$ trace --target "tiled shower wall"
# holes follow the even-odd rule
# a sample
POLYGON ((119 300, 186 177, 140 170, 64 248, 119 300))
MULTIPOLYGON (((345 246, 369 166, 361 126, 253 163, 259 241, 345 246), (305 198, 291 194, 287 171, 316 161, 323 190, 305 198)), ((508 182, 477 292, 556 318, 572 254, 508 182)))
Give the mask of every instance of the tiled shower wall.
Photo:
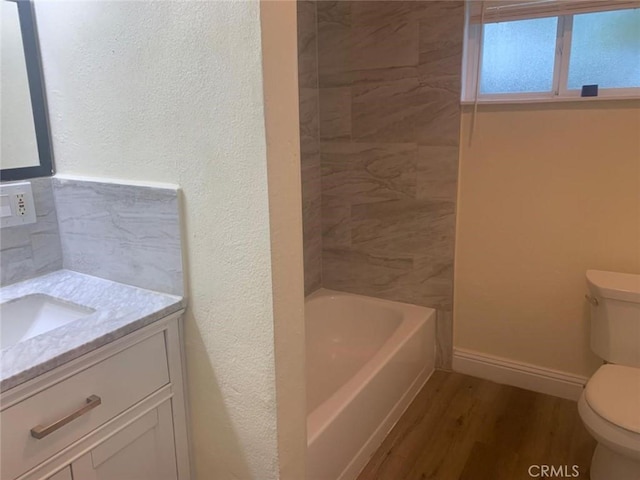
POLYGON ((303 215, 304 272, 305 294, 309 294, 321 286, 322 250, 321 217, 321 175, 319 141, 317 34, 316 1, 300 0, 298 4, 298 57, 300 112, 301 173, 302 183, 303 215))
MULTIPOLYGON (((314 267, 304 276, 316 275, 315 257, 319 240, 322 252, 321 285, 327 288, 433 307, 438 310, 439 364, 446 367, 450 362, 452 327, 453 268, 460 113, 459 107, 464 19, 464 2, 453 1, 319 1, 316 5, 320 143, 321 239, 314 238, 318 211, 310 207, 317 191, 315 157, 310 154, 310 141, 303 151, 303 189, 305 201, 305 268, 314 267)), ((302 90, 308 79, 301 76, 301 126, 304 144, 311 135, 314 109, 302 90)), ((314 29, 300 23, 301 50, 303 54, 314 29)), ((301 5, 301 11, 312 8, 301 5)))

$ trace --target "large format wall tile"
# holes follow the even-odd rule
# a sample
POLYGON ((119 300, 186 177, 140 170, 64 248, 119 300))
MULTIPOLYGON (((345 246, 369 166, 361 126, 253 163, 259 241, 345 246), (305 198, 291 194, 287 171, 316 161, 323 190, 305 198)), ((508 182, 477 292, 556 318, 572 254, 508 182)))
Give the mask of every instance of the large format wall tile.
POLYGON ((437 250, 448 256, 452 248, 455 225, 453 202, 411 201, 402 200, 352 206, 351 220, 352 234, 352 246, 368 251, 379 251, 417 255, 437 250))
POLYGON ((452 302, 452 285, 453 267, 451 261, 440 257, 396 255, 365 253, 351 249, 329 248, 325 247, 323 251, 323 284, 328 288, 413 304, 430 306, 439 310, 451 311, 452 302))
POLYGON ((298 0, 297 4, 298 36, 299 109, 300 121, 301 171, 303 214, 303 241, 305 294, 309 294, 321 286, 322 252, 321 184, 319 145, 319 119, 318 60, 317 53, 318 45, 316 1, 298 0))
POLYGON ((386 144, 342 142, 324 142, 322 150, 322 185, 323 194, 351 204, 368 203, 394 199, 413 198, 416 192, 416 175, 418 148, 416 144, 386 144))
POLYGON ((179 295, 184 294, 181 240, 181 231, 178 192, 177 188, 165 188, 54 178, 53 184, 64 263, 64 268, 143 288, 179 295))
POLYGON ((320 89, 320 104, 319 108, 320 124, 320 138, 323 140, 340 139, 350 139, 351 135, 351 89, 347 87, 343 88, 324 88, 320 89))
POLYGON ((302 180, 303 232, 303 246, 305 285, 306 292, 310 293, 321 286, 322 231, 321 202, 321 175, 319 155, 303 155, 307 158, 302 167, 301 174, 302 180))
POLYGON ((450 258, 437 255, 431 256, 417 256, 412 258, 413 263, 410 271, 400 277, 394 282, 378 292, 378 296, 394 300, 413 304, 424 305, 441 310, 451 310, 452 304, 452 291, 453 267, 450 258))
POLYGON ((350 69, 351 61, 350 39, 351 23, 351 2, 341 0, 317 2, 317 18, 318 54, 317 59, 319 72, 344 71, 350 69))
POLYGON ((36 212, 36 223, 27 225, 0 228, 0 285, 2 286, 35 277, 62 268, 62 251, 59 237, 57 217, 52 189, 51 178, 30 179, 36 212))
POLYGON ((460 94, 464 9, 463 1, 390 1, 324 1, 317 4, 318 38, 318 80, 320 88, 320 140, 322 203, 322 285, 329 288, 438 308, 438 365, 447 369, 451 360, 451 320, 460 111, 460 94))
POLYGON ((399 278, 410 273, 413 267, 413 259, 407 255, 390 256, 371 254, 349 248, 345 249, 323 248, 323 286, 332 289, 373 296, 377 296, 391 285, 395 285, 399 278))
POLYGON ((416 189, 418 199, 443 199, 455 202, 457 195, 457 187, 458 169, 459 151, 457 146, 419 146, 418 151, 416 189))
POLYGON ((451 369, 452 365, 453 349, 453 314, 451 308, 443 310, 441 309, 437 311, 436 326, 436 368, 451 369))
POLYGON ((354 70, 396 67, 400 66, 415 65, 418 59, 418 53, 419 40, 418 35, 419 19, 415 14, 415 3, 410 1, 406 2, 402 1, 387 2, 373 1, 357 1, 351 3, 351 26, 349 44, 351 51, 351 61, 349 68, 354 70))
POLYGON ((352 137, 359 141, 396 142, 414 142, 424 145, 444 145, 457 146, 459 139, 459 93, 423 85, 418 78, 408 78, 399 80, 353 87, 352 92, 352 123, 351 127, 352 137))
POLYGON ((297 0, 298 48, 298 80, 300 88, 309 88, 316 89, 318 77, 317 46, 317 18, 315 1, 305 0, 297 0))
POLYGON ((461 54, 463 47, 463 35, 452 35, 452 32, 462 32, 464 28, 464 14, 462 2, 426 2, 423 10, 419 28, 419 36, 420 40, 418 70, 422 84, 438 88, 445 88, 459 95, 460 91, 461 71, 461 54))
POLYGON ((317 160, 320 149, 319 138, 319 92, 317 88, 299 88, 299 111, 300 133, 301 163, 303 165, 307 164, 313 160, 317 160))
POLYGON ((460 92, 459 87, 461 79, 460 68, 460 58, 457 52, 462 51, 462 40, 458 43, 451 43, 440 41, 434 41, 433 43, 423 44, 421 48, 420 59, 417 69, 418 76, 421 84, 433 88, 440 88, 451 92, 459 97, 460 92))
POLYGON ((331 204, 332 199, 322 196, 322 247, 325 249, 343 249, 351 247, 351 205, 347 203, 337 202, 336 206, 331 204))

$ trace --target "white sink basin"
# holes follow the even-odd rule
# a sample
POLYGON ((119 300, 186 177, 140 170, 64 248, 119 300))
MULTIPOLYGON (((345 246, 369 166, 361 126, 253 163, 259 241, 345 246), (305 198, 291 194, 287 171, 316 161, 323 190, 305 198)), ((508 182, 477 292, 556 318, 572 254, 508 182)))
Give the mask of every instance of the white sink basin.
POLYGON ((54 329, 89 315, 96 310, 68 302, 43 294, 32 294, 0 304, 0 350, 54 329))

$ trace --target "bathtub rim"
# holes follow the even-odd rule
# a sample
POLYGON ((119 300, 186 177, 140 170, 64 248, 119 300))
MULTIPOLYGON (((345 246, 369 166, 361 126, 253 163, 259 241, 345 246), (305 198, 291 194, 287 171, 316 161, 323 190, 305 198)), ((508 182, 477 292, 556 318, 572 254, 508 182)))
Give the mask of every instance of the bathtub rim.
POLYGON ((307 448, 320 437, 338 416, 342 411, 345 405, 348 405, 383 368, 387 360, 397 354, 425 323, 433 321, 435 327, 436 315, 436 310, 432 308, 403 303, 399 302, 321 288, 306 297, 305 302, 320 298, 332 298, 347 297, 397 310, 402 313, 402 321, 372 358, 364 364, 360 370, 328 398, 312 411, 307 413, 307 448))

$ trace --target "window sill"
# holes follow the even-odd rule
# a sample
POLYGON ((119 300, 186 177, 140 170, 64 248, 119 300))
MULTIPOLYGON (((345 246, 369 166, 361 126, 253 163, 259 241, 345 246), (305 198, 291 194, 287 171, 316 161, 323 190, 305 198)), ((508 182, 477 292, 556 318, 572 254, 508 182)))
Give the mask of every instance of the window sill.
MULTIPOLYGON (((627 95, 623 96, 608 96, 586 97, 551 97, 529 98, 502 98, 480 99, 477 101, 478 105, 508 105, 544 103, 550 104, 555 103, 580 102, 619 101, 640 100, 640 96, 636 95, 627 95)), ((460 104, 464 106, 467 105, 473 105, 477 102, 473 100, 461 100, 460 104)))

